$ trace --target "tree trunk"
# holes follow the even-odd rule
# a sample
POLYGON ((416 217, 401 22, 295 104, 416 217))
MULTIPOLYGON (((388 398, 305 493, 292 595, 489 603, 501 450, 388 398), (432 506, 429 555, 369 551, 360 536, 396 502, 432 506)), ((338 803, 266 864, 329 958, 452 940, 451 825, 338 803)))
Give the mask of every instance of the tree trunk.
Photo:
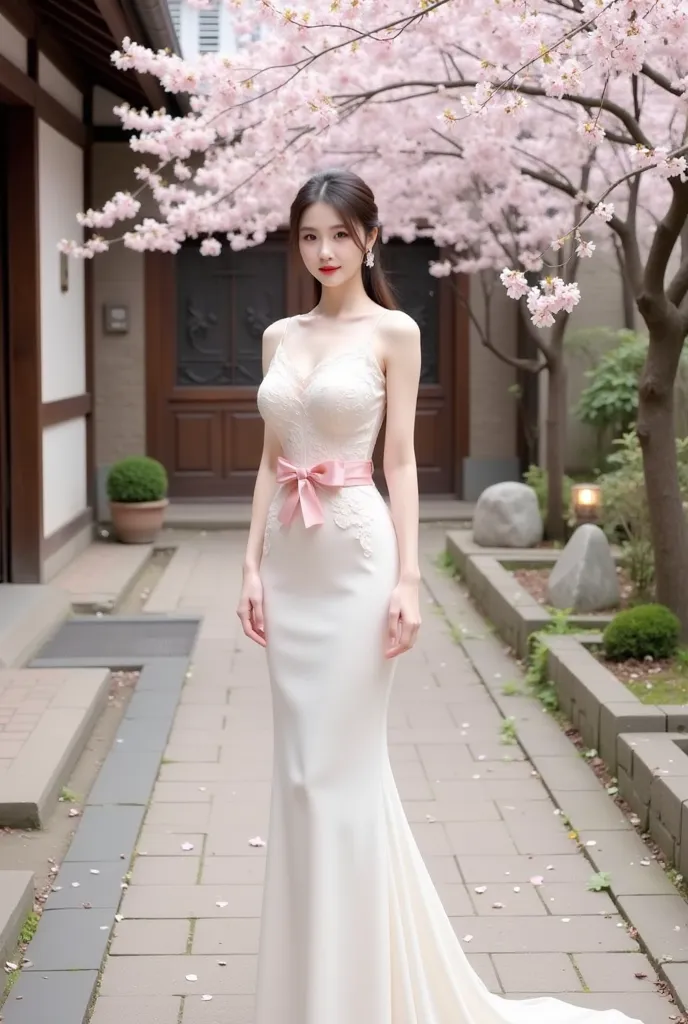
POLYGON ((648 354, 640 384, 637 428, 643 456, 644 474, 649 510, 650 527, 655 559, 656 591, 658 602, 670 608, 681 620, 683 640, 688 639, 688 526, 679 488, 674 419, 674 382, 683 343, 682 333, 654 323, 650 330, 648 354))
POLYGON ((566 401, 566 369, 562 351, 552 352, 551 358, 548 362, 548 386, 546 432, 546 464, 548 485, 547 494, 546 537, 551 540, 561 541, 565 540, 565 529, 563 495, 565 432, 567 410, 566 401))

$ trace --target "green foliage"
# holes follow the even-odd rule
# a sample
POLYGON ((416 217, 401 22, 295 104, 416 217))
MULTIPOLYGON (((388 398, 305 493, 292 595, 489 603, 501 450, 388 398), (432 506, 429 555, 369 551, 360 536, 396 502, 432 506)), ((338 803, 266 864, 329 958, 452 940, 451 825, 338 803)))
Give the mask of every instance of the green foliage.
POLYGON ((638 404, 638 383, 647 354, 648 340, 632 331, 623 330, 615 333, 620 344, 604 354, 596 365, 584 374, 590 382, 581 394, 575 413, 582 422, 595 428, 599 431, 611 430, 614 437, 624 433, 630 429, 636 417, 638 404))
POLYGON ((543 640, 543 635, 552 634, 563 635, 571 632, 568 615, 566 611, 557 610, 552 613, 551 622, 541 631, 531 634, 529 638, 529 649, 526 678, 526 685, 533 695, 538 698, 547 710, 553 712, 557 711, 559 706, 555 688, 548 675, 548 649, 543 640))
POLYGON ((500 735, 501 743, 506 744, 515 744, 517 741, 517 733, 515 720, 512 716, 503 720, 500 727, 500 735))
POLYGON ((607 890, 611 887, 612 878, 610 874, 606 872, 597 872, 591 876, 586 885, 587 890, 597 892, 607 890))
POLYGON ((648 657, 658 660, 672 657, 678 649, 680 632, 680 623, 676 615, 667 608, 657 603, 638 606, 618 613, 605 630, 603 636, 603 650, 606 657, 611 660, 616 661, 631 659, 640 661, 648 657))
MULTIPOLYGON (((548 479, 546 469, 532 464, 524 475, 524 482, 533 489, 537 497, 540 514, 546 520, 548 495, 548 479)), ((564 517, 567 521, 570 515, 572 479, 567 476, 563 476, 563 501, 564 517)))
MULTIPOLYGON (((649 511, 644 477, 642 455, 637 433, 633 429, 614 441, 614 451, 608 456, 609 470, 598 478, 602 491, 602 507, 603 525, 611 540, 621 540, 623 562, 634 585, 636 600, 646 601, 653 596, 654 580, 654 557, 651 539, 649 511)), ((684 501, 688 500, 688 439, 678 439, 676 443, 679 469, 679 485, 684 501)))
POLYGON ((111 467, 107 480, 107 491, 109 499, 114 502, 135 503, 158 501, 165 497, 168 485, 167 474, 161 463, 147 456, 131 456, 116 463, 111 467))

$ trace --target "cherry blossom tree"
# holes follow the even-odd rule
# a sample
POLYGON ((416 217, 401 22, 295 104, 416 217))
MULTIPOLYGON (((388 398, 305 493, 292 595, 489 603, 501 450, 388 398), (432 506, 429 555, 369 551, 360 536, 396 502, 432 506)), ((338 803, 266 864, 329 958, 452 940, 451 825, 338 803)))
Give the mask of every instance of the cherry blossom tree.
POLYGON ((673 384, 688 325, 688 190, 686 152, 688 2, 679 0, 312 0, 306 10, 267 0, 223 0, 232 11, 241 48, 235 56, 207 54, 191 64, 173 53, 154 53, 127 39, 113 59, 118 68, 154 74, 170 92, 189 94, 191 110, 185 117, 119 107, 124 126, 137 132, 130 145, 145 158, 137 171, 138 191, 117 193, 101 210, 85 212, 80 221, 92 233, 82 245, 64 242, 65 250, 89 257, 113 244, 112 230, 119 222, 135 222, 120 238, 130 248, 176 252, 185 238, 199 238, 202 253, 212 257, 227 243, 234 249, 259 244, 282 224, 297 181, 323 164, 343 163, 364 175, 375 189, 384 218, 384 237, 429 237, 453 254, 434 274, 498 271, 509 295, 524 304, 550 375, 552 402, 563 404, 560 340, 566 319, 580 299, 575 264, 614 240, 651 343, 640 387, 638 427, 651 512, 658 599, 678 613, 688 636, 688 529, 679 494, 673 424, 673 384), (160 216, 137 220, 142 188, 152 192, 160 216))

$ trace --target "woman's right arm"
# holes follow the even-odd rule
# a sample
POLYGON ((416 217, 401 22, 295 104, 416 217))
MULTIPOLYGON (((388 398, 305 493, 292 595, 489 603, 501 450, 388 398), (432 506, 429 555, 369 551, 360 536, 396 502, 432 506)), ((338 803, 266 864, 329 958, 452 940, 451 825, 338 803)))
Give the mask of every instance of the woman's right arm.
MULTIPOLYGON (((276 475, 277 458, 281 453, 280 442, 269 426, 265 423, 263 449, 253 494, 251 520, 243 567, 243 583, 237 612, 246 635, 262 646, 266 645, 263 614, 263 597, 260 570, 265 530, 269 508, 277 488, 276 475)), ((284 320, 271 324, 263 333, 262 354, 263 375, 267 372, 284 329, 284 320)))

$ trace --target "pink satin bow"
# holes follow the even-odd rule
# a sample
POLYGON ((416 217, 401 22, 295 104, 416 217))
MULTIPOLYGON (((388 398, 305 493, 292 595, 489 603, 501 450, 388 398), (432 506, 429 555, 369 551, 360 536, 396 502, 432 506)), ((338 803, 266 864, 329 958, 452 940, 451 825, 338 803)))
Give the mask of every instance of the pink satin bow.
POLYGON ((278 519, 285 525, 290 523, 300 505, 305 527, 322 524, 324 520, 322 506, 316 491, 316 487, 336 487, 372 484, 372 460, 349 461, 335 460, 325 460, 308 468, 296 467, 279 455, 277 462, 276 478, 279 484, 289 485, 278 519))

